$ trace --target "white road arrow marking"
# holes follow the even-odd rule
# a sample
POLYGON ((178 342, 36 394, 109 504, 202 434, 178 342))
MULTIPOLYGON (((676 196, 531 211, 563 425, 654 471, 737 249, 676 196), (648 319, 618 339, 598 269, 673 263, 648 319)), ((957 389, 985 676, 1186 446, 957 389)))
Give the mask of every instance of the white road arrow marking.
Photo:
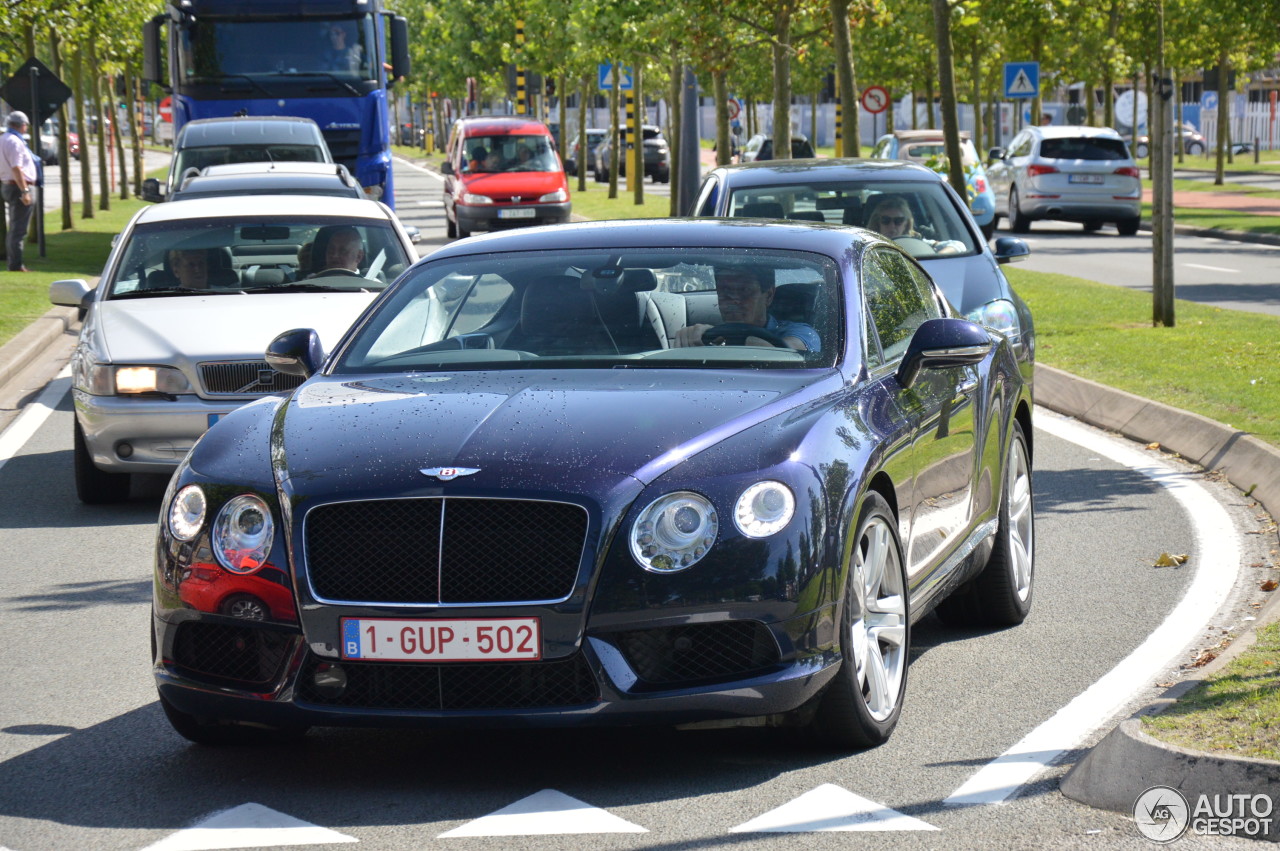
POLYGON ((761 832, 791 833, 810 832, 867 831, 933 831, 939 829, 927 823, 850 792, 835 784, 824 784, 788 803, 732 829, 732 833, 761 832))
POLYGON ((233 849, 359 842, 356 838, 303 821, 255 803, 250 803, 216 813, 190 828, 179 831, 142 850, 145 851, 212 851, 216 849, 233 849))
POLYGON ((498 836, 615 833, 647 833, 646 829, 555 790, 545 789, 478 819, 441 834, 439 838, 498 836))

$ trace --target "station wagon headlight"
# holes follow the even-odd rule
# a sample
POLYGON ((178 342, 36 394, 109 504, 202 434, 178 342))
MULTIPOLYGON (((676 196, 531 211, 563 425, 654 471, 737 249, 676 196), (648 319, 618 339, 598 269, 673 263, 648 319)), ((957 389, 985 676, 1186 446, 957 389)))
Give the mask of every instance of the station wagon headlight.
POLYGON ((979 307, 967 314, 966 318, 989 329, 997 332, 1013 340, 1018 327, 1018 318, 1016 308, 1013 303, 1006 299, 996 299, 979 307))
POLYGON ((250 573, 262 566, 269 556, 273 541, 274 525, 270 509, 261 498, 250 494, 243 494, 228 501, 219 512, 215 521, 212 534, 212 545, 218 561, 226 568, 235 573, 250 573))
POLYGON ((631 530, 630 544, 633 557, 647 570, 662 573, 676 572, 688 568, 703 558, 714 542, 718 531, 718 518, 715 509, 705 497, 692 492, 676 492, 659 497, 641 512, 631 530))
POLYGON ((478 194, 466 193, 462 193, 461 200, 462 204, 477 205, 487 205, 495 203, 491 197, 478 194))
POLYGON ((735 506, 735 525, 746 537, 761 538, 771 536, 784 528, 794 516, 795 500, 791 490, 780 482, 772 481, 763 481, 750 486, 739 498, 735 506))
POLYGON ((562 202, 568 200, 567 192, 563 189, 558 189, 553 192, 542 195, 538 200, 541 202, 562 202))
POLYGON ((188 485, 178 492, 171 503, 168 515, 168 525, 171 534, 180 541, 187 542, 193 540, 199 533, 203 526, 207 509, 207 500, 201 488, 196 485, 188 485))
POLYGON ((194 392, 185 375, 178 369, 160 366, 118 366, 111 364, 94 364, 88 369, 87 380, 88 390, 92 395, 187 394, 194 392))

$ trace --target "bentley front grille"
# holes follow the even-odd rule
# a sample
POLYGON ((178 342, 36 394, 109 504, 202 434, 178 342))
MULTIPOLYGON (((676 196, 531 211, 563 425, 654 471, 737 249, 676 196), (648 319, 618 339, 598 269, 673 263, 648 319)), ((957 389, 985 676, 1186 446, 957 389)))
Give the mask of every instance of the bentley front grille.
POLYGON ((299 386, 305 380, 302 376, 289 375, 275 371, 264 361, 241 361, 237 362, 214 362, 198 364, 201 382, 207 395, 246 396, 259 396, 291 390, 299 386))
POLYGON ((308 513, 304 524, 305 558, 312 588, 319 598, 331 601, 397 604, 488 604, 563 600, 572 593, 584 548, 588 517, 582 506, 556 502, 451 497, 360 501, 319 506, 308 513))
POLYGON ((324 664, 318 657, 309 657, 299 678, 298 699, 307 703, 350 708, 422 711, 527 709, 581 706, 599 701, 598 684, 581 652, 562 660, 508 663, 457 664, 340 663, 348 684, 339 694, 316 686, 314 682, 317 665, 324 664))

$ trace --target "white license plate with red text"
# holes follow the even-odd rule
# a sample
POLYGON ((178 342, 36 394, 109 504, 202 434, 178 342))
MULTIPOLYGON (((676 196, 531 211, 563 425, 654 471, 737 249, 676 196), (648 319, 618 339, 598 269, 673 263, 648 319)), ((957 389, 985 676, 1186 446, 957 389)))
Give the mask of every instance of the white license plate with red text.
POLYGON ((1104 183, 1104 179, 1103 175, 1095 174, 1071 174, 1068 179, 1070 183, 1095 184, 1100 184, 1104 183))
POLYGON ((380 619, 342 618, 342 658, 384 661, 490 661, 537 660, 541 658, 540 622, 538 618, 450 619, 380 619))

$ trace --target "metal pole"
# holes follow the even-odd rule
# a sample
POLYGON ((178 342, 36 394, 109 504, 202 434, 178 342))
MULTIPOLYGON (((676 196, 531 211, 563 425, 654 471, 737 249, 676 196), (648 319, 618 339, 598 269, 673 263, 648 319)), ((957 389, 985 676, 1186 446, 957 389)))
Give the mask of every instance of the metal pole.
POLYGON ((681 215, 690 215, 701 179, 698 116, 698 82, 691 66, 685 63, 681 99, 681 109, 678 181, 678 209, 681 215))
MULTIPOLYGON (((33 143, 33 154, 39 157, 42 146, 39 88, 39 69, 33 66, 30 70, 31 86, 31 136, 33 143)), ((44 214, 44 197, 43 164, 42 165, 41 179, 36 186, 33 217, 35 222, 35 231, 38 247, 38 255, 42 258, 46 257, 46 248, 44 214)))

